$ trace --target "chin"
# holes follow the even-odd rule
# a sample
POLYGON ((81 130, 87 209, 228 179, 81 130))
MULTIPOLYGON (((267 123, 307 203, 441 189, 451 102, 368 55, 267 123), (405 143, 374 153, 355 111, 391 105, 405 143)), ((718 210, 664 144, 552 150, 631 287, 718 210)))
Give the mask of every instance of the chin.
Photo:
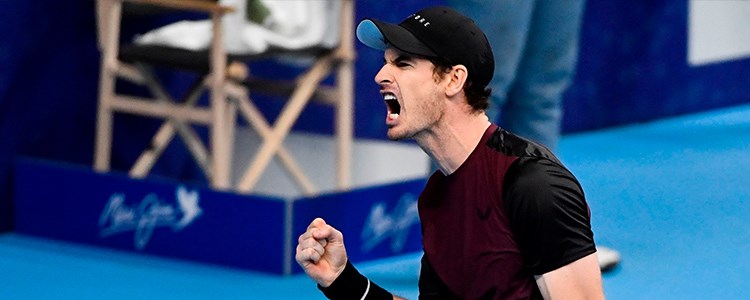
POLYGON ((402 132, 397 132, 392 128, 388 130, 387 135, 388 139, 394 141, 398 141, 407 138, 407 136, 402 132))
POLYGON ((395 135, 388 134, 387 136, 389 140, 394 141, 398 141, 403 139, 403 137, 395 135))
POLYGON ((391 129, 388 130, 388 139, 392 141, 399 141, 409 139, 415 136, 411 133, 406 131, 396 131, 391 128, 391 129))

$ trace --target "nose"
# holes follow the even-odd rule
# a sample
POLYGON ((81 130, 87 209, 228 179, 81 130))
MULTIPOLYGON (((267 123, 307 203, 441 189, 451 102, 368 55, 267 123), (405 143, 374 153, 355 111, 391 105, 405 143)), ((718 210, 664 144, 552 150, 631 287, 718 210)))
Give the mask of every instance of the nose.
POLYGON ((391 77, 389 74, 388 70, 388 66, 389 65, 385 64, 380 69, 378 73, 376 74, 374 79, 377 84, 381 86, 392 82, 391 77))

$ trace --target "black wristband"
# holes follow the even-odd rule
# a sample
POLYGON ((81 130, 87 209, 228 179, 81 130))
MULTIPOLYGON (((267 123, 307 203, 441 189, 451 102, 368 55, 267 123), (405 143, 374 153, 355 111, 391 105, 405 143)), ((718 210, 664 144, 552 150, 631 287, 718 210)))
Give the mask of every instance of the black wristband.
POLYGON ((392 299, 392 295, 381 287, 369 281, 366 277, 359 273, 351 263, 347 262, 344 270, 334 281, 329 287, 324 288, 318 284, 318 289, 322 291, 327 298, 333 300, 349 300, 353 299, 378 300, 392 299))

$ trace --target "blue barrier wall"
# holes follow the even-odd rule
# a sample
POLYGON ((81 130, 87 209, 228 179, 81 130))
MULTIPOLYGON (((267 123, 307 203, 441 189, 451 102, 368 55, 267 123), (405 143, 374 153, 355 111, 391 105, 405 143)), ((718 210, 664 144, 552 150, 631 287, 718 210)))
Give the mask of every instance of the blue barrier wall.
POLYGON ((425 184, 424 180, 413 180, 300 199, 285 199, 217 192, 199 184, 194 185, 167 179, 136 180, 115 172, 99 174, 84 166, 32 159, 19 159, 16 164, 15 198, 15 229, 18 233, 120 250, 140 254, 161 256, 277 274, 298 273, 302 271, 294 260, 297 238, 315 217, 321 217, 344 233, 349 257, 355 262, 421 251, 421 236, 417 210, 417 197, 425 184))
POLYGON ((146 254, 190 260, 280 274, 284 272, 285 261, 289 259, 283 250, 287 246, 286 201, 274 197, 243 196, 232 193, 217 192, 200 185, 179 184, 172 180, 134 180, 120 173, 98 174, 86 167, 38 160, 19 160, 16 165, 15 202, 15 230, 19 233, 146 254))
MULTIPOLYGON (((675 0, 637 1, 588 1, 584 18, 578 74, 565 96, 563 131, 573 132, 631 123, 737 104, 750 102, 750 60, 745 58, 692 67, 687 63, 688 1, 675 0)), ((12 162, 17 154, 90 165, 93 157, 93 136, 99 66, 95 32, 94 5, 93 0, 56 1, 35 1, 7 0, 0 3, 0 231, 12 229, 12 162)), ((381 139, 385 137, 384 108, 372 79, 382 61, 382 54, 357 44, 355 126, 356 137, 381 139)), ((116 118, 113 163, 114 169, 124 169, 148 143, 158 123, 124 116, 116 118)), ((356 1, 356 20, 368 15, 396 22, 423 5, 442 1, 356 1)), ((185 180, 203 180, 202 175, 176 140, 167 150, 169 154, 155 166, 154 173, 185 180)), ((294 129, 317 132, 330 132, 332 113, 330 109, 312 104, 306 109, 294 129)), ((144 26, 165 21, 144 17, 137 25, 123 28, 124 35, 133 34, 144 26)), ((165 74, 166 85, 171 88, 187 83, 184 74, 165 74)), ((281 107, 281 102, 269 101, 258 104, 271 119, 281 107)), ((259 66, 258 71, 294 72, 273 64, 259 66)))

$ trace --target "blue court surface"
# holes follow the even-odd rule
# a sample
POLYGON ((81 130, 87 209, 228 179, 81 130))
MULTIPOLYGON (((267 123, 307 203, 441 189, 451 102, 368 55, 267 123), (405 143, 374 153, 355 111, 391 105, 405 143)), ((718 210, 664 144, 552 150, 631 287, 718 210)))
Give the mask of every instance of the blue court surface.
MULTIPOLYGON (((718 110, 647 123, 564 136, 559 150, 561 158, 581 181, 591 207, 597 243, 620 250, 623 258, 620 266, 604 276, 604 286, 608 299, 750 299, 750 202, 750 105, 718 110)), ((149 257, 7 233, 0 235, 0 299, 325 299, 304 275, 283 277, 174 260, 149 257)), ((359 264, 360 269, 374 281, 396 293, 411 299, 417 299, 417 279, 420 253, 359 264)))

